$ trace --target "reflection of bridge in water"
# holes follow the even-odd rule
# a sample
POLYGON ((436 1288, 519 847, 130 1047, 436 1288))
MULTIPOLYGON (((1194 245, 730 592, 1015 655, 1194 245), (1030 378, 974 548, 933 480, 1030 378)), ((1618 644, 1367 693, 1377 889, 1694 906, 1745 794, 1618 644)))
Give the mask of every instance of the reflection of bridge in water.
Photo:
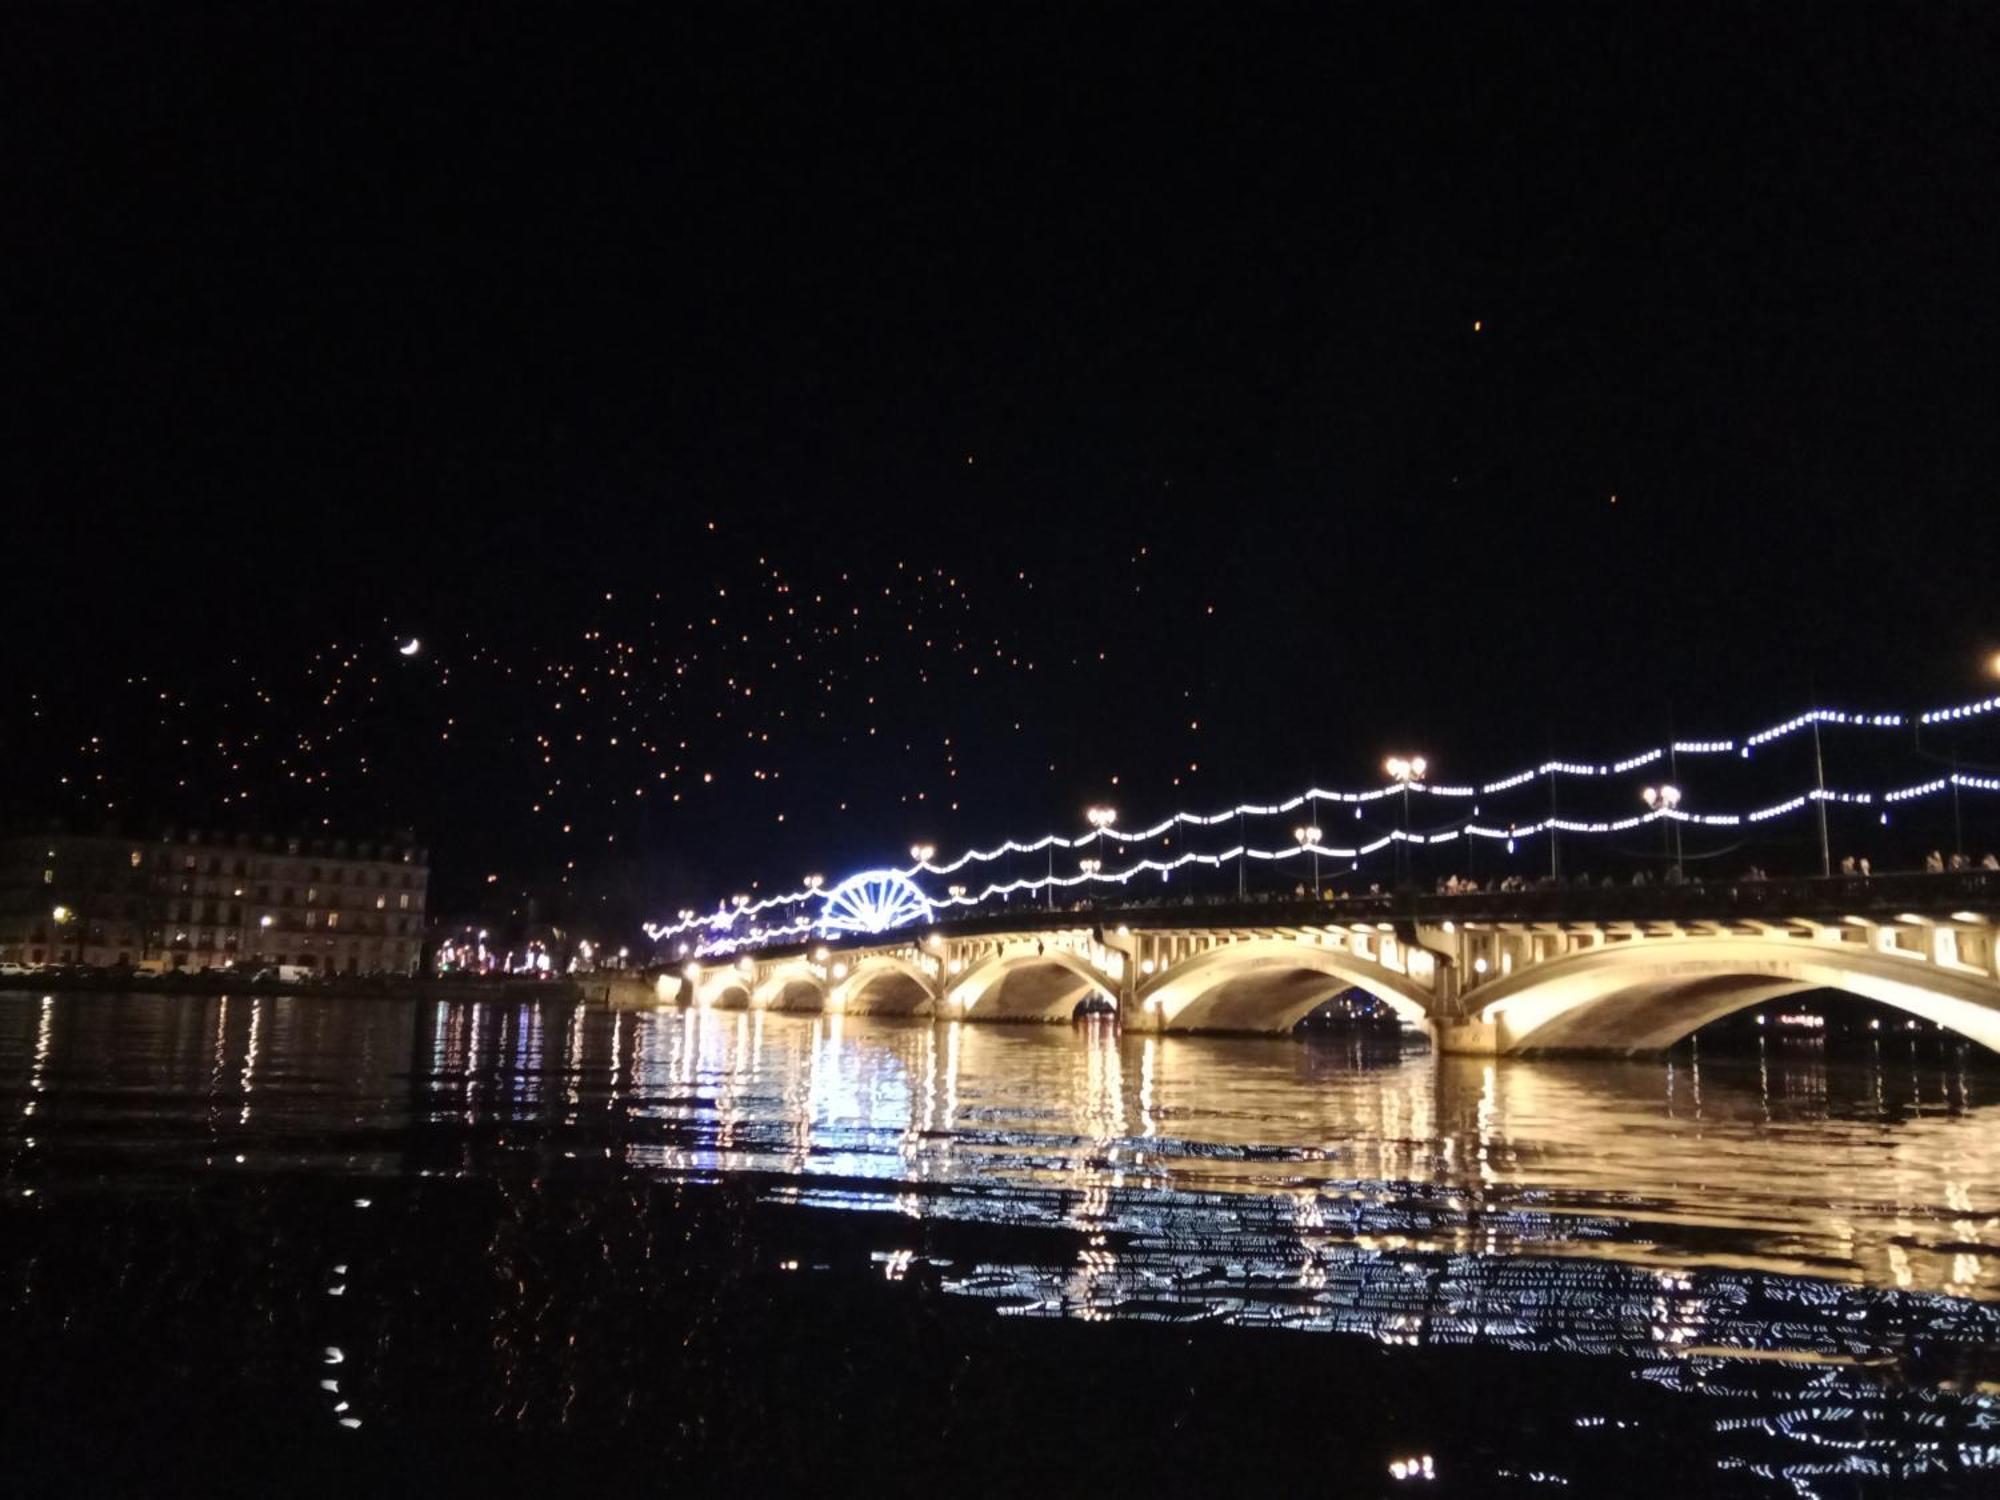
POLYGON ((822 943, 777 945, 662 976, 644 991, 626 986, 623 1002, 922 1016, 970 1021, 1064 1021, 1094 998, 1131 1031, 1284 1033, 1331 998, 1358 989, 1451 1052, 1653 1051, 1744 1007, 1812 989, 1837 990, 1893 1007, 2000 1051, 2000 873, 1956 873, 1429 896, 1407 893, 1340 900, 1145 906, 986 915, 822 943))

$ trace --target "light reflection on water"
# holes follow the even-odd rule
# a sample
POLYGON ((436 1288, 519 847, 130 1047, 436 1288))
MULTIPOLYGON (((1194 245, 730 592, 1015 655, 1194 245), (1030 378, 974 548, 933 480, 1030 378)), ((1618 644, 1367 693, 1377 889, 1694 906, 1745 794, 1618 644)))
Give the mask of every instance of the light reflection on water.
POLYGON ((704 1010, 615 1015, 562 1004, 330 1003, 297 997, 0 997, 0 1086, 6 1090, 11 1182, 62 1174, 64 1153, 87 1150, 95 1170, 146 1172, 226 1165, 329 1167, 369 1173, 500 1171, 511 1151, 560 1160, 607 1152, 640 1173, 759 1177, 814 1202, 1146 1233, 1165 1214, 1284 1218, 1305 1260, 1324 1249, 1581 1256, 1661 1269, 1739 1268, 1990 1300, 2000 1289, 2000 1079, 1905 1052, 1832 1067, 1814 1050, 1722 1062, 1547 1062, 1398 1055, 1339 1041, 1122 1036, 1107 1025, 998 1027, 704 1010))
MULTIPOLYGON (((310 1184, 334 1184, 348 1249, 302 1252, 286 1283, 340 1308, 311 1381, 342 1430, 423 1411, 394 1387, 416 1335, 399 1331, 412 1303, 384 1276, 396 1253, 359 1224, 445 1210, 431 1190, 486 1185, 508 1206, 488 1234, 532 1249, 452 1330, 493 1317, 537 1332, 491 1342, 505 1410, 534 1411, 539 1380, 556 1378, 564 1421, 578 1398, 569 1363, 541 1360, 542 1318, 634 1314, 675 1281, 629 1185, 731 1184, 777 1218, 742 1241, 741 1255, 768 1268, 931 1285, 1014 1317, 1318 1331, 1419 1351, 1607 1357, 1646 1387, 1712 1415, 1701 1449, 1715 1474, 1762 1475, 1809 1494, 1824 1473, 1934 1475, 1949 1488, 2000 1463, 2000 1391, 2000 1074, 1895 1048, 1834 1067, 1811 1049, 1719 1062, 1566 1063, 1439 1058, 1348 1042, 1121 1036, 1107 1025, 992 1027, 706 1010, 616 1015, 560 1003, 325 1002, 302 998, 0 995, 0 1226, 68 1198, 87 1242, 103 1215, 113 1279, 127 1273, 116 1211, 211 1184, 250 1187, 275 1237, 319 1222, 310 1184), (537 1270, 565 1221, 584 1226, 615 1292, 537 1270), (826 1213, 865 1232, 858 1268, 824 1231, 826 1213)), ((166 1269, 172 1289, 142 1315, 234 1306, 234 1289, 181 1284, 205 1276, 200 1256, 166 1269)), ((1626 1424, 1632 1397, 1554 1415, 1557 1425, 1626 1424)), ((37 1285, 33 1236, 16 1236, 0 1287, 37 1285)), ((1506 1453, 1491 1453, 1484 1482, 1542 1483, 1506 1453)), ((91 1283, 47 1313, 64 1330, 102 1295, 91 1283)), ((273 1273, 259 1268, 247 1294, 286 1306, 273 1273)))

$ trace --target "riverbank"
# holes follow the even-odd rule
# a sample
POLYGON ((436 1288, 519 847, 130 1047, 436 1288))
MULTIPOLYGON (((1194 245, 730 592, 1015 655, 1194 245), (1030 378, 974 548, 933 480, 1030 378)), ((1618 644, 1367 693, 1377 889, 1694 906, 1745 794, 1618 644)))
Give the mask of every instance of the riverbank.
POLYGON ((82 993, 188 995, 258 994, 294 996, 332 1000, 365 999, 447 1001, 511 1000, 578 1001, 603 1005, 612 991, 610 977, 567 978, 358 976, 319 977, 287 980, 274 977, 251 979, 224 971, 177 972, 42 970, 0 975, 0 991, 24 991, 47 994, 82 993))

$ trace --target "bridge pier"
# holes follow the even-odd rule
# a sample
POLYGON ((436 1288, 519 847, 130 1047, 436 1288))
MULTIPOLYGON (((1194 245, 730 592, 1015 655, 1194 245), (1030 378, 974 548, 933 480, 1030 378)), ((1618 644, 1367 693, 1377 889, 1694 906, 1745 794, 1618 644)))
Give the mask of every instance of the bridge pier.
POLYGON ((1501 1051, 1498 1023, 1469 1018, 1461 1019, 1440 1017, 1433 1022, 1433 1047, 1441 1054, 1476 1056, 1496 1056, 1501 1051))
POLYGON ((1138 1034, 1163 1034, 1166 1028, 1162 1012, 1139 998, 1136 986, 1129 977, 1119 993, 1117 1019, 1120 1029, 1138 1034))

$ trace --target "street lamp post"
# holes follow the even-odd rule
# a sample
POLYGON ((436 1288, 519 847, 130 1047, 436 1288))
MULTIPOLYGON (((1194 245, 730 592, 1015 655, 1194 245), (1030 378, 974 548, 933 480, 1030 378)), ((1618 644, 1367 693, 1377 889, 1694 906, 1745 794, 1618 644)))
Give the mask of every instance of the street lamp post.
MULTIPOLYGON (((1943 755, 1925 750, 1922 741, 1923 716, 1918 714, 1911 717, 1916 754, 1927 759, 1947 763, 1949 767, 1948 783, 1951 790, 1954 828, 1953 853, 1961 855, 1965 853, 1963 830, 1961 794, 1961 757, 1959 745, 1954 741, 1943 755)), ((1982 664, 1985 675, 2000 679, 2000 651, 1990 653, 1982 664)), ((1975 769, 1990 772, 2000 768, 1968 762, 1975 769)))
POLYGON ((1410 792, 1412 785, 1421 783, 1427 771, 1427 760, 1422 756, 1392 755, 1385 760, 1384 769, 1393 781, 1399 784, 1402 796, 1402 838, 1399 842, 1399 862, 1404 883, 1408 884, 1410 877, 1410 863, 1408 851, 1410 836, 1410 792))
POLYGON ((1079 860, 1079 867, 1087 882, 1093 881, 1103 867, 1103 862, 1099 857, 1091 856, 1079 860))
POLYGON ((1310 852, 1313 872, 1313 892, 1315 900, 1320 896, 1320 879, 1318 862, 1319 850, 1322 838, 1322 831, 1317 825, 1302 825, 1294 829, 1294 836, 1300 846, 1310 852))
POLYGON ((1106 835, 1116 821, 1117 813, 1115 808, 1106 804, 1096 804, 1086 809, 1086 819, 1094 832, 1096 857, 1082 862, 1082 867, 1086 874, 1095 874, 1102 866, 1102 857, 1106 835))
POLYGON ((1096 851, 1101 858, 1107 833, 1116 822, 1117 814, 1116 809, 1108 805, 1099 804, 1089 807, 1086 812, 1087 821, 1094 830, 1096 851))
POLYGON ((1822 864, 1822 877, 1830 876, 1832 872, 1826 808, 1824 760, 1820 724, 1815 712, 1812 725, 1815 758, 1816 784, 1815 804, 1817 816, 1817 826, 1822 864))
MULTIPOLYGON (((1641 797, 1650 810, 1666 820, 1671 829, 1671 847, 1672 869, 1677 878, 1683 873, 1680 822, 1677 811, 1681 798, 1680 789, 1672 783, 1642 788, 1641 797)), ((1663 845, 1668 841, 1663 836, 1663 845)))
POLYGON ((1560 878, 1560 831, 1557 824, 1559 814, 1555 766, 1551 763, 1547 768, 1549 799, 1548 831, 1550 854, 1550 875, 1552 880, 1560 878))

